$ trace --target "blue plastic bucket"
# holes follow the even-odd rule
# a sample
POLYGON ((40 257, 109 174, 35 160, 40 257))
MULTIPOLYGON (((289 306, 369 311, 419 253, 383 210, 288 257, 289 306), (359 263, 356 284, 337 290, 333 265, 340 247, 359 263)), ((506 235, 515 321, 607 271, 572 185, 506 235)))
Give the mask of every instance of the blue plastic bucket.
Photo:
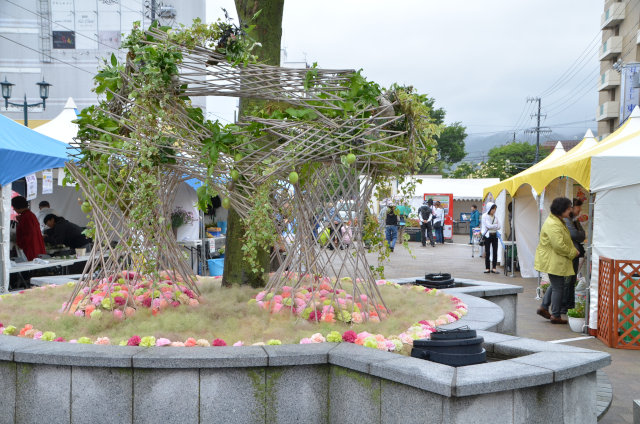
POLYGON ((227 222, 225 221, 219 221, 221 222, 217 222, 217 226, 221 229, 221 233, 226 235, 227 227, 227 222))
POLYGON ((224 267, 224 258, 219 258, 221 259, 209 259, 207 260, 209 269, 209 275, 212 276, 221 276, 223 275, 224 267))

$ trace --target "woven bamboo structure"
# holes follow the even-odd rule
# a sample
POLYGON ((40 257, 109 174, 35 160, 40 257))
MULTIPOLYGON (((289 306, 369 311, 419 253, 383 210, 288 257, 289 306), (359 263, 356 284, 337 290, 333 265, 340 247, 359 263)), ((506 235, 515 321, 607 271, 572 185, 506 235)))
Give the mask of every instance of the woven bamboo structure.
MULTIPOLYGON (((283 237, 283 249, 274 249, 274 254, 282 264, 269 281, 268 289, 276 291, 284 285, 298 287, 304 284, 303 274, 332 275, 338 289, 343 277, 353 280, 353 296, 366 295, 374 308, 383 304, 365 255, 361 237, 365 211, 371 195, 376 175, 399 165, 395 156, 406 149, 390 141, 407 133, 397 123, 405 117, 396 114, 394 102, 382 99, 381 106, 350 105, 358 114, 343 113, 342 97, 354 70, 294 69, 257 64, 237 65, 228 62, 224 56, 204 47, 187 48, 176 44, 183 56, 179 74, 167 89, 172 93, 163 103, 163 108, 171 111, 171 120, 161 119, 130 99, 129 93, 144 89, 138 80, 136 65, 129 60, 122 75, 123 87, 119 92, 113 92, 111 101, 99 107, 99 111, 117 121, 125 130, 115 134, 93 127, 98 132, 120 140, 122 147, 115 148, 101 137, 90 140, 78 140, 84 151, 112 155, 107 164, 86 161, 79 165, 70 164, 69 168, 92 206, 96 228, 94 247, 84 272, 85 278, 77 287, 74 296, 100 279, 132 269, 146 274, 169 270, 197 293, 194 280, 168 224, 176 185, 187 178, 196 178, 213 186, 220 196, 229 198, 232 207, 246 220, 250 215, 254 193, 264 184, 271 184, 271 202, 276 226, 283 237), (211 129, 194 121, 181 103, 172 99, 185 95, 190 97, 207 96, 229 96, 273 101, 314 111, 314 119, 304 120, 271 119, 255 116, 243 116, 233 131, 233 137, 245 137, 246 142, 234 147, 240 159, 220 154, 214 168, 207 167, 202 158, 205 141, 212 136, 211 129), (148 199, 157 219, 142 222, 132 211, 131 203, 145 200, 136 198, 135 181, 140 172, 151 173, 161 182, 154 199, 148 199), (141 143, 161 150, 169 160, 150 169, 138 155, 141 143), (98 167, 109 166, 108 175, 129 175, 133 185, 113 190, 98 167), (289 173, 306 166, 310 174, 292 187, 287 180, 289 173), (320 220, 331 233, 330 241, 322 245, 314 232, 320 220), (220 177, 234 169, 243 177, 229 183, 220 177), (338 204, 346 204, 347 219, 335 220, 338 204), (343 162, 345 151, 355 154, 357 161, 349 166, 343 162), (250 128, 256 122, 264 129, 257 136, 250 128), (106 193, 95 190, 99 182, 108 186, 106 193), (132 132, 145 136, 131 139, 132 132), (98 182, 90 175, 102 175, 98 182)), ((152 29, 150 44, 173 43, 164 32, 152 29)))

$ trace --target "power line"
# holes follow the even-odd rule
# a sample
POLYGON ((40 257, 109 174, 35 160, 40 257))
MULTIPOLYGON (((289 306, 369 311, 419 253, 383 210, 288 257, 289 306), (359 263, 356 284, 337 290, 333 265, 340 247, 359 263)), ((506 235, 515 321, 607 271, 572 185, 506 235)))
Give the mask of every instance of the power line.
POLYGON ((96 74, 83 68, 77 66, 73 64, 62 60, 52 56, 44 52, 37 49, 32 48, 0 34, 0 38, 3 38, 20 46, 27 49, 44 55, 52 59, 82 71, 90 74, 93 76, 96 74))

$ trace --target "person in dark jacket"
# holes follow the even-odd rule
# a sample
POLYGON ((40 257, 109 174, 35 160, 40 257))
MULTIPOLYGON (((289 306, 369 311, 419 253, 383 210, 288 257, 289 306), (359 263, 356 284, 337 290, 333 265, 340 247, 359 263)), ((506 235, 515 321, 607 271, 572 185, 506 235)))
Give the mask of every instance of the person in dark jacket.
POLYGON ((45 242, 55 245, 59 245, 61 244, 73 249, 80 248, 91 249, 91 240, 82 234, 83 229, 77 225, 68 221, 65 218, 50 214, 43 219, 48 228, 45 232, 45 242))
POLYGON ((386 239, 389 245, 391 252, 393 252, 397 240, 398 234, 398 217, 395 211, 395 207, 391 205, 388 208, 385 220, 386 230, 386 239))
POLYGON ((420 222, 421 234, 421 242, 423 247, 427 246, 426 245, 426 240, 428 239, 432 247, 435 247, 435 244, 433 234, 433 208, 432 210, 433 203, 433 199, 427 199, 423 204, 418 210, 418 218, 420 222))
POLYGON ((16 233, 16 243, 20 249, 22 249, 27 259, 31 261, 36 258, 40 254, 46 254, 45 246, 37 218, 29 208, 27 200, 22 196, 17 196, 11 199, 11 205, 18 215, 16 233))

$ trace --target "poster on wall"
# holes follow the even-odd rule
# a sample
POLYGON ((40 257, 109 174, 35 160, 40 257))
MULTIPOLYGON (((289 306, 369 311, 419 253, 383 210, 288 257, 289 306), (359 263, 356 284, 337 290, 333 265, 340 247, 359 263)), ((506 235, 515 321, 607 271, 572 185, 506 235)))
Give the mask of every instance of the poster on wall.
POLYGON ((53 31, 52 34, 53 49, 75 49, 75 35, 74 31, 53 31))
POLYGON ((75 49, 75 35, 74 6, 73 0, 51 0, 50 6, 51 8, 51 19, 52 41, 54 49, 75 49))
POLYGON ((37 179, 35 174, 30 174, 25 177, 26 182, 27 186, 27 195, 26 199, 28 200, 32 200, 36 198, 37 196, 37 179))
POLYGON ((42 171, 42 194, 49 194, 53 193, 53 172, 52 168, 47 170, 42 171))
POLYGON ((63 181, 65 177, 65 172, 64 168, 58 168, 58 176, 57 174, 58 184, 60 186, 64 186, 63 181))

